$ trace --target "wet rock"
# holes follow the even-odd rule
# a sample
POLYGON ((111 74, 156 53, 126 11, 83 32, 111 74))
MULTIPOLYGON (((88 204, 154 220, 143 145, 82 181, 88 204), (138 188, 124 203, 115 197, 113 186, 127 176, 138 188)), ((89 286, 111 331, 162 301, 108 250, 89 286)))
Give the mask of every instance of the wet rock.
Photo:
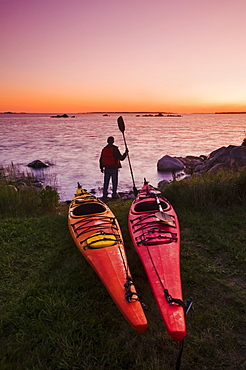
POLYGON ((166 155, 157 161, 157 170, 161 172, 172 172, 179 171, 184 169, 184 165, 178 158, 169 156, 170 155, 166 155))
POLYGON ((45 168, 49 166, 48 165, 39 160, 34 160, 34 161, 29 163, 27 166, 35 169, 45 168))

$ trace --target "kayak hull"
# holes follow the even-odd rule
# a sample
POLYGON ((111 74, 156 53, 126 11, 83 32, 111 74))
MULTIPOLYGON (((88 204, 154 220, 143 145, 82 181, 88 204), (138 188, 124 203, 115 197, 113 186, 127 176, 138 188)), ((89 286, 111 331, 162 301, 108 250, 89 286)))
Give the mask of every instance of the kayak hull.
POLYGON ((78 190, 69 207, 68 218, 68 226, 72 237, 78 249, 100 278, 112 298, 125 318, 136 331, 143 332, 147 329, 147 321, 141 304, 137 299, 137 295, 136 290, 130 278, 130 271, 127 263, 127 259, 120 227, 114 215, 107 205, 102 202, 80 187, 78 190))
POLYGON ((174 340, 180 341, 186 336, 186 325, 184 308, 178 304, 168 301, 168 296, 182 301, 182 290, 180 270, 180 230, 177 215, 168 200, 160 196, 156 197, 154 188, 150 185, 145 183, 132 204, 129 212, 128 221, 129 230, 133 244, 138 254, 143 265, 160 312, 168 333, 174 340))

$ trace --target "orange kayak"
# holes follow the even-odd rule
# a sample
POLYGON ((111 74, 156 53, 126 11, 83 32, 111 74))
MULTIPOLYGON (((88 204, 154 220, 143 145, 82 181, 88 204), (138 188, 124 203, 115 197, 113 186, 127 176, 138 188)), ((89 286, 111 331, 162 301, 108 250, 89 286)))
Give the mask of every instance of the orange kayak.
POLYGON ((180 230, 177 216, 169 201, 160 195, 152 186, 145 182, 142 188, 139 192, 130 209, 128 220, 129 231, 135 248, 145 269, 149 281, 161 315, 169 335, 176 341, 180 341, 186 336, 186 325, 185 312, 182 299, 182 291, 180 271, 180 230))
POLYGON ((114 301, 126 319, 134 329, 140 332, 144 332, 147 328, 147 321, 142 306, 131 278, 130 271, 128 265, 120 227, 114 215, 107 205, 86 191, 78 183, 78 189, 69 207, 68 218, 68 224, 71 235, 76 245, 87 261, 95 271, 105 286, 114 301))

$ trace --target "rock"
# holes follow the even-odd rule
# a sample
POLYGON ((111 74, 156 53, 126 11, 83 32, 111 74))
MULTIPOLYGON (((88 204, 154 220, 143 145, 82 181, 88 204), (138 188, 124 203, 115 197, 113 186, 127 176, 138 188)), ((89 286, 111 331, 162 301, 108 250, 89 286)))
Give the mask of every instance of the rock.
POLYGON ((220 171, 224 171, 226 169, 224 164, 222 163, 218 163, 216 164, 207 171, 207 173, 215 173, 220 171))
POLYGON ((19 184, 18 185, 18 190, 21 192, 28 191, 29 187, 26 183, 22 182, 19 184))
POLYGON ((218 164, 223 164, 225 168, 237 169, 246 165, 246 147, 242 146, 235 146, 231 145, 227 147, 222 147, 210 153, 208 160, 205 163, 206 166, 204 170, 208 171, 213 167, 218 164))
POLYGON ((157 170, 161 172, 168 172, 179 171, 184 169, 184 164, 178 159, 174 157, 168 156, 170 155, 166 155, 157 161, 157 170))
POLYGON ((161 180, 158 184, 157 186, 159 190, 162 190, 166 185, 170 183, 170 181, 163 179, 165 180, 161 180))
POLYGON ((192 173, 195 172, 196 173, 205 171, 205 165, 204 164, 200 164, 194 167, 196 168, 193 168, 192 173))
POLYGON ((207 156, 203 155, 197 156, 175 157, 165 156, 160 159, 157 164, 158 171, 169 172, 177 172, 184 169, 185 174, 192 175, 193 173, 197 174, 201 174, 205 172, 214 173, 214 172, 232 170, 238 170, 246 167, 246 146, 242 145, 240 146, 230 145, 226 147, 224 146, 213 151, 207 156), (182 163, 183 167, 179 164, 182 163))
POLYGON ((194 168, 194 172, 198 173, 199 172, 216 172, 220 170, 224 170, 225 171, 231 169, 238 169, 246 166, 246 146, 235 146, 231 145, 227 147, 222 147, 210 153, 207 159, 202 164, 198 165, 194 168))
POLYGON ((18 190, 16 186, 15 185, 7 184, 5 186, 4 184, 4 189, 7 190, 8 193, 13 194, 18 192, 18 190))
POLYGON ((237 146, 239 147, 234 147, 231 151, 230 156, 232 160, 234 160, 236 165, 242 167, 246 166, 246 146, 237 146))
POLYGON ((203 165, 204 161, 206 157, 204 156, 196 157, 198 156, 187 156, 184 158, 180 157, 176 157, 184 164, 185 168, 185 172, 188 174, 192 174, 194 170, 194 168, 200 165, 203 165))
POLYGON ((49 166, 47 165, 46 164, 39 160, 34 160, 34 161, 29 163, 27 166, 35 169, 45 168, 49 166))
POLYGON ((32 186, 38 188, 43 188, 43 181, 38 180, 33 182, 32 181, 32 186))
POLYGON ((231 145, 227 147, 222 147, 210 153, 208 159, 212 159, 212 158, 218 162, 225 162, 225 160, 227 160, 229 155, 230 155, 232 149, 236 147, 236 146, 231 145))

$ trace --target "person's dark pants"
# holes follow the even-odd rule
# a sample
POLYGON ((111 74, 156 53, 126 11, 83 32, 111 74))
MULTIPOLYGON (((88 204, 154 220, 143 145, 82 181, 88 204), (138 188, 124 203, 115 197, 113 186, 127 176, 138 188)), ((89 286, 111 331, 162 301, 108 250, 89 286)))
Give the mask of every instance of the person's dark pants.
POLYGON ((112 197, 116 197, 117 196, 118 178, 118 168, 115 169, 105 168, 104 175, 104 180, 103 193, 103 197, 105 197, 106 198, 108 194, 108 188, 110 180, 111 177, 112 179, 112 197))

